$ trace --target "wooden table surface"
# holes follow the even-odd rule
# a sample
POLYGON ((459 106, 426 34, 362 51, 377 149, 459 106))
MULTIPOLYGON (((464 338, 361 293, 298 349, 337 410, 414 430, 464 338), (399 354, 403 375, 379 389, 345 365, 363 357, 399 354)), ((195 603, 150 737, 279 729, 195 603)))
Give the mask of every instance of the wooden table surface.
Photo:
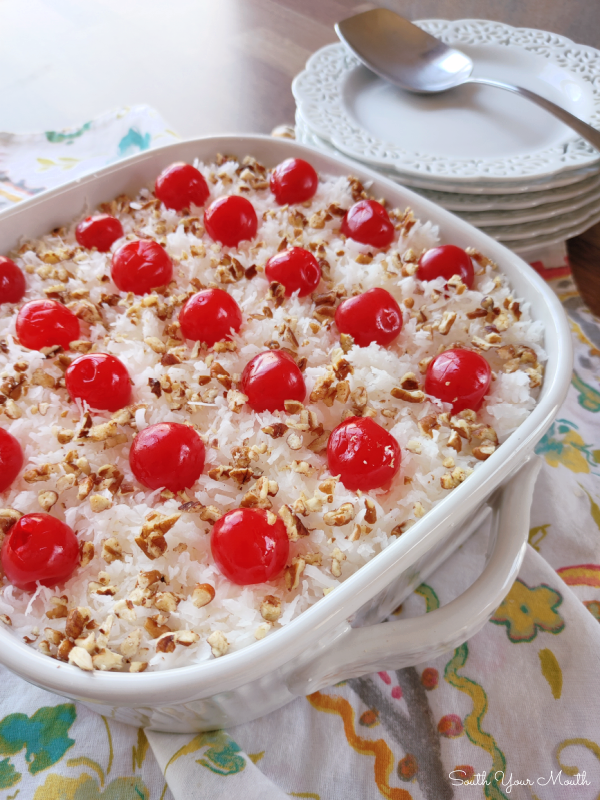
MULTIPOLYGON (((3 33, 0 51, 0 130, 19 132, 51 130, 78 125, 114 107, 144 103, 154 106, 182 137, 229 132, 268 132, 281 123, 293 123, 295 106, 290 88, 291 80, 302 68, 310 53, 337 39, 333 29, 335 21, 378 5, 350 0, 172 0, 96 0, 93 4, 73 0, 0 0, 0 29, 3 33)), ((575 41, 600 48, 600 6, 597 0, 523 0, 519 3, 504 0, 383 0, 382 4, 411 19, 438 17, 495 19, 516 26, 544 28, 567 36, 575 41)), ((600 315, 600 224, 568 243, 574 275, 588 304, 600 315)))

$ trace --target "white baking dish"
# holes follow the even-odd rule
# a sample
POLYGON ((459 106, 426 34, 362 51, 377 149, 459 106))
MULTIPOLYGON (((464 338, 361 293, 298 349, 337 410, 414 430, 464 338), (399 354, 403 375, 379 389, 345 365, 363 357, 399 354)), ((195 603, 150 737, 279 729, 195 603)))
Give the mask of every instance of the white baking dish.
POLYGON ((548 361, 539 403, 519 429, 470 477, 393 544, 332 592, 288 625, 243 650, 201 664, 172 670, 139 674, 86 673, 70 665, 50 659, 18 639, 10 630, 0 626, 0 662, 33 684, 79 701, 119 721, 166 731, 196 731, 236 725, 272 711, 297 697, 340 680, 380 669, 395 669, 422 662, 462 643, 485 623, 505 596, 517 574, 523 556, 529 525, 529 507, 538 464, 531 457, 535 446, 556 415, 570 384, 572 355, 569 328, 560 303, 539 276, 518 257, 476 229, 419 196, 354 163, 319 153, 289 141, 257 136, 229 136, 198 139, 143 153, 32 199, 0 215, 0 253, 6 253, 21 240, 37 237, 80 216, 83 211, 122 193, 134 194, 142 185, 152 184, 160 171, 174 161, 210 160, 218 152, 244 156, 250 153, 269 167, 292 155, 308 159, 320 173, 357 175, 362 181, 372 181, 375 196, 385 196, 392 206, 412 206, 418 217, 439 223, 442 240, 465 247, 474 246, 499 263, 514 288, 516 295, 531 303, 533 317, 544 322, 548 361), (469 535, 492 507, 497 529, 495 548, 481 577, 460 598, 423 618, 377 624, 469 535))

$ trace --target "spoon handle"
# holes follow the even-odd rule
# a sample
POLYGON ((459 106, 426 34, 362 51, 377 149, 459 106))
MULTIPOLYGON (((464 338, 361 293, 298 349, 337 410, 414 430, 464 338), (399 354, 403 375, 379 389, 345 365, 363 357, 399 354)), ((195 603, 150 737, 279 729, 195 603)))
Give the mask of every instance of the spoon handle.
POLYGON ((600 132, 590 125, 551 101, 525 88, 489 79, 479 78, 469 78, 466 82, 471 83, 484 84, 507 90, 527 98, 548 111, 574 130, 600 152, 600 132))

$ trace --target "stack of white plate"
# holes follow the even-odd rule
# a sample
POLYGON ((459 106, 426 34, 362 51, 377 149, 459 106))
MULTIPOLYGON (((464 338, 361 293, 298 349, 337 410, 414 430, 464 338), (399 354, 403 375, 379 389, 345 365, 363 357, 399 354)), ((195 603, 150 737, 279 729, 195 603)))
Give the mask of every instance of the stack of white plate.
MULTIPOLYGON (((415 190, 467 220, 512 249, 523 254, 574 237, 600 220, 600 153, 569 128, 533 103, 506 91, 482 85, 466 85, 439 95, 413 95, 389 84, 364 67, 342 44, 333 44, 315 53, 291 85, 297 103, 296 134, 299 141, 322 150, 340 152, 415 190)), ((549 32, 515 28, 499 23, 480 20, 428 20, 415 23, 430 33, 467 53, 475 63, 474 76, 487 77, 519 85, 546 96, 600 130, 600 52, 549 32)))

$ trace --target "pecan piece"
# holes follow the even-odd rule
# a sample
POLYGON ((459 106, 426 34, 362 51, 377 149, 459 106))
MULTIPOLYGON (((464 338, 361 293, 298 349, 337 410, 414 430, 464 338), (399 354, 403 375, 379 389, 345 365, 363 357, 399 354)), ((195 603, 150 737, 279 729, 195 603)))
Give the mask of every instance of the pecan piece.
POLYGON ((335 526, 342 526, 350 522, 355 516, 356 512, 353 505, 350 503, 344 503, 337 509, 325 513, 323 518, 326 525, 335 526))

